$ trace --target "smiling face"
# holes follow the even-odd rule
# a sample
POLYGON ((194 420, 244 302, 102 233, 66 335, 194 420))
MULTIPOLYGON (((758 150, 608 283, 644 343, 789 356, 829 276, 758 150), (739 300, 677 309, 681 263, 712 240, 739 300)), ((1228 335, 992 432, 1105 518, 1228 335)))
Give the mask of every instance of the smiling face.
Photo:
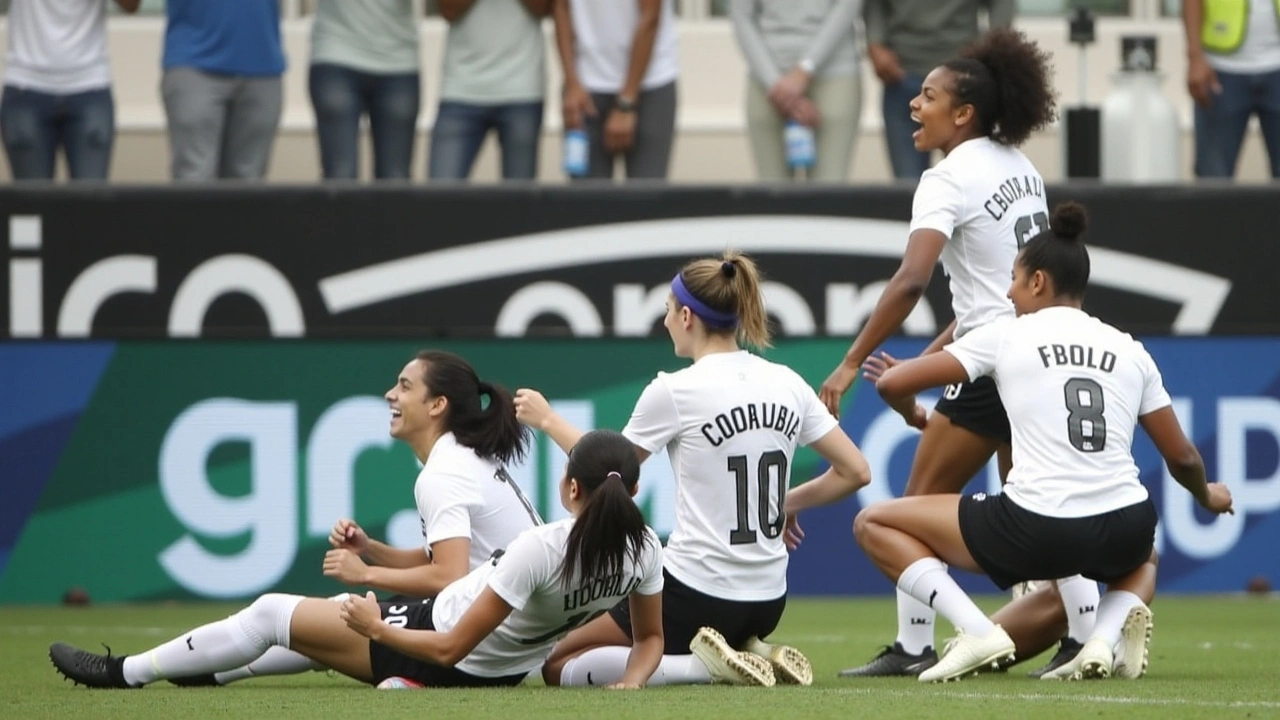
POLYGON ((972 136, 971 127, 975 119, 973 106, 968 104, 956 105, 951 89, 954 85, 954 73, 945 67, 938 67, 929 73, 922 84, 920 93, 910 102, 911 118, 921 126, 912 135, 916 150, 926 152, 938 149, 945 153, 972 136))
POLYGON ((443 397, 432 397, 425 383, 426 366, 423 361, 415 359, 407 364, 400 373, 396 383, 383 397, 388 401, 391 410, 390 433, 392 437, 403 440, 415 435, 434 422, 443 413, 445 401, 443 397))

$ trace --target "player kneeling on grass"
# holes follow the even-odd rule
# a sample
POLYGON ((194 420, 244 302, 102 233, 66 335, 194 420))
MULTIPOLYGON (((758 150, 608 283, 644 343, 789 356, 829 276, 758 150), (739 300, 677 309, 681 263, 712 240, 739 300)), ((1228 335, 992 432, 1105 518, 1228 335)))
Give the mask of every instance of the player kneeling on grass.
POLYGON ((571 450, 560 489, 562 502, 574 517, 523 531, 501 554, 444 589, 433 600, 377 603, 372 597, 352 596, 343 602, 281 594, 265 594, 247 608, 223 620, 204 625, 139 655, 114 657, 90 653, 62 643, 51 645, 50 657, 60 674, 89 687, 135 688, 162 679, 222 671, 247 664, 274 646, 286 647, 357 680, 375 684, 391 677, 407 678, 428 687, 513 686, 545 661, 557 639, 629 598, 634 639, 626 669, 614 687, 642 688, 657 667, 664 645, 661 614, 662 548, 634 502, 640 465, 630 442, 619 433, 601 430, 587 433, 571 450))
POLYGON ((993 376, 1012 425, 1012 468, 1002 494, 965 497, 955 494, 907 497, 869 506, 855 520, 856 541, 901 590, 938 611, 961 632, 937 664, 919 675, 921 682, 957 679, 1015 656, 1015 643, 1000 625, 994 624, 953 581, 944 564, 988 575, 1004 590, 1021 581, 1060 578, 1077 574, 1109 584, 1098 606, 1093 632, 1074 659, 1053 672, 1056 678, 1140 677, 1146 669, 1151 616, 1146 604, 1154 590, 1156 513, 1131 454, 1134 426, 1140 423, 1168 464, 1171 473, 1210 513, 1231 513, 1231 494, 1223 484, 1207 482, 1200 454, 1181 429, 1155 363, 1138 341, 1080 310, 1089 274, 1088 252, 1078 238, 1087 224, 1083 207, 1070 203, 1055 208, 1049 229, 1030 240, 1018 254, 1008 294, 1019 316, 978 327, 939 352, 891 367, 877 380, 877 389, 899 413, 914 407, 918 390, 993 376), (1123 646, 1123 661, 1116 661, 1115 646, 1123 646))

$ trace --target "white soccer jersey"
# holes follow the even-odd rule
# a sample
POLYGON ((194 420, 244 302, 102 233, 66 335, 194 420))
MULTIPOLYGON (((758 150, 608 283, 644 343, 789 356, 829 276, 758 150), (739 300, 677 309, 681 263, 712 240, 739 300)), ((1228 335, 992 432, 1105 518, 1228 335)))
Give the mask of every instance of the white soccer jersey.
POLYGON ((692 589, 726 600, 755 601, 775 599, 786 593, 787 554, 781 535, 785 520, 781 511, 796 447, 814 442, 838 425, 808 384, 792 370, 743 351, 706 355, 689 367, 673 373, 660 373, 644 390, 623 433, 635 445, 651 453, 667 448, 677 488, 675 525, 666 547, 666 570, 692 589))
POLYGON ((456 665, 457 669, 478 677, 498 677, 528 672, 543 662, 559 638, 603 613, 633 592, 651 596, 663 591, 662 550, 657 534, 646 527, 648 539, 636 562, 628 559, 620 572, 606 577, 576 578, 566 587, 560 579, 567 541, 575 520, 571 518, 527 530, 510 543, 503 555, 484 564, 444 589, 435 601, 431 618, 436 629, 445 632, 453 628, 487 586, 515 610, 463 660, 456 665))
POLYGON ((1006 293, 1018 248, 1035 235, 1050 228, 1043 178, 1019 149, 1000 145, 985 137, 964 142, 923 175, 915 192, 910 230, 934 229, 949 238, 939 258, 949 279, 953 310, 958 323, 954 334, 957 339, 974 328, 998 318, 1015 314, 1006 293))
POLYGON ((495 550, 504 549, 520 532, 542 523, 540 517, 516 484, 501 466, 493 461, 479 457, 472 449, 459 444, 452 433, 447 433, 436 441, 416 481, 414 490, 426 550, 430 556, 431 545, 442 540, 461 537, 470 539, 469 568, 475 568, 486 562, 495 550))
POLYGON ((1070 518, 1096 515, 1140 502, 1148 496, 1130 450, 1138 418, 1172 404, 1157 366, 1139 341, 1076 308, 1053 307, 978 328, 944 349, 962 362, 971 379, 991 374, 1007 410, 1012 432, 1012 466, 1004 491, 1019 506, 1045 516, 1070 518))

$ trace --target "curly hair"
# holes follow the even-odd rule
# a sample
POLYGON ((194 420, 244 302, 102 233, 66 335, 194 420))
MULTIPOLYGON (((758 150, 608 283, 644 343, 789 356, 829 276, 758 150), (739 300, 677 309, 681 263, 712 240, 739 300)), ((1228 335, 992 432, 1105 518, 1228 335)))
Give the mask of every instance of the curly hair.
POLYGON ((957 104, 973 104, 980 134, 1002 145, 1017 146, 1026 141, 1032 132, 1045 128, 1057 117, 1056 97, 1051 84, 1052 67, 1049 54, 1019 31, 1008 28, 992 30, 961 51, 960 56, 943 64, 954 74, 954 85, 951 90, 957 104))

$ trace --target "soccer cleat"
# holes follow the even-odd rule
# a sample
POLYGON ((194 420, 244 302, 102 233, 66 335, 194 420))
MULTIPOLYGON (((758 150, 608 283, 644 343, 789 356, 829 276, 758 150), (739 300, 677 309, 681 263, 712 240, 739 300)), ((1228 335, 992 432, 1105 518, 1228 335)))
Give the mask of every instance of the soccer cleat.
POLYGON ((930 645, 919 654, 911 654, 906 652, 900 643, 896 642, 891 646, 886 646, 880 654, 864 665, 843 670, 838 673, 839 677, 869 677, 916 676, 938 663, 938 655, 930 645))
POLYGON ((222 684, 218 683, 214 674, 204 674, 192 676, 168 678, 168 682, 174 685, 182 687, 222 687, 222 684))
POLYGON ((1149 647, 1153 626, 1151 609, 1141 603, 1130 610, 1122 627, 1121 638, 1116 647, 1112 672, 1114 677, 1125 679, 1137 679, 1144 676, 1149 664, 1149 647))
POLYGON ((962 632, 946 649, 937 664, 919 674, 918 679, 922 682, 942 682, 960 679, 965 676, 975 674, 985 668, 993 667, 1004 661, 1013 659, 1016 649, 1014 642, 1000 625, 995 625, 990 631, 981 636, 968 635, 962 632))
POLYGON ((776 680, 786 684, 795 684, 805 686, 811 685, 813 681, 812 665, 806 656, 796 648, 785 645, 765 643, 755 636, 747 640, 744 650, 748 653, 764 658, 771 664, 776 680))
POLYGON ((1060 679, 1046 676, 1072 661, 1083 647, 1081 643, 1071 638, 1063 638, 1056 653, 1047 664, 1029 673, 1029 677, 1044 679, 1060 679))
POLYGON ((1104 640, 1097 638, 1092 638, 1084 644, 1074 659, 1051 672, 1042 676, 1041 680, 1068 680, 1101 679, 1111 676, 1114 659, 1112 651, 1104 640))
POLYGON ((769 661, 751 653, 734 650, 719 632, 709 627, 702 627, 690 643, 690 650, 706 667, 711 676, 713 682, 733 685, 770 687, 776 684, 773 668, 769 661))
POLYGON ((125 682, 123 674, 123 656, 112 656, 109 647, 106 655, 91 653, 60 642, 50 646, 49 657, 58 672, 78 685, 84 685, 91 688, 128 688, 133 687, 125 682))
POLYGON ((1039 582, 1032 580, 1027 580, 1015 584, 1011 589, 1011 594, 1012 600, 1016 600, 1025 595, 1032 593, 1039 587, 1039 582))

